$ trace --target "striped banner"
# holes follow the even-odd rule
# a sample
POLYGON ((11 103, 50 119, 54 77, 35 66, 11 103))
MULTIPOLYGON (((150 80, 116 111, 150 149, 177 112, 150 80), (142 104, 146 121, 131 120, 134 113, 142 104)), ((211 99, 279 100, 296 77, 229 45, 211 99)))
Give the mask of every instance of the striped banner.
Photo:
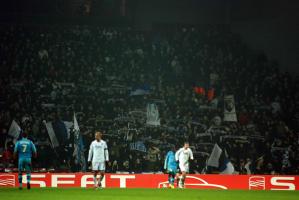
POLYGON ((13 175, 0 175, 0 186, 15 186, 15 176, 13 175))

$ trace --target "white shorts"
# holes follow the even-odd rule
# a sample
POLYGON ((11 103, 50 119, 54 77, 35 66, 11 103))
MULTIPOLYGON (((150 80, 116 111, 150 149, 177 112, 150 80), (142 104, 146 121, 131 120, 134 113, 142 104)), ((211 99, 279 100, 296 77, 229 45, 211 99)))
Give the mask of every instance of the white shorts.
POLYGON ((92 162, 92 170, 95 171, 105 171, 105 162, 92 162))
POLYGON ((185 164, 185 163, 180 164, 182 163, 179 163, 179 167, 181 172, 184 172, 189 173, 189 163, 185 164))

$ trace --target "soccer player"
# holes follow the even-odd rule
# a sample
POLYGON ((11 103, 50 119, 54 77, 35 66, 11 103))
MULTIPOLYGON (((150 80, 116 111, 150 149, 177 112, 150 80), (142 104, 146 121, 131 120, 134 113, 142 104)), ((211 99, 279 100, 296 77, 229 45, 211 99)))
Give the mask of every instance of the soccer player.
POLYGON ((180 188, 184 188, 185 178, 186 178, 186 174, 189 173, 189 161, 194 159, 193 156, 192 150, 189 147, 189 142, 185 142, 184 145, 185 146, 181 148, 176 152, 175 157, 176 160, 179 164, 179 168, 181 172, 181 176, 178 176, 178 183, 179 181, 178 187, 180 188))
POLYGON ((174 187, 174 182, 177 171, 177 163, 175 159, 175 152, 174 148, 168 152, 165 159, 164 165, 164 169, 167 170, 168 176, 169 187, 173 189, 174 187))
POLYGON ((109 157, 108 148, 106 143, 103 139, 102 141, 102 133, 98 131, 95 134, 95 140, 91 143, 89 151, 88 159, 89 165, 91 161, 92 169, 92 170, 94 174, 94 187, 95 189, 103 187, 102 186, 101 180, 102 181, 104 177, 106 165, 104 164, 109 161, 109 157), (98 182, 97 180, 97 174, 100 173, 100 177, 98 182))
POLYGON ((22 139, 18 141, 15 145, 14 152, 14 158, 16 158, 18 154, 18 174, 19 188, 21 191, 22 187, 22 174, 24 170, 25 169, 27 177, 27 187, 28 191, 30 189, 31 171, 31 161, 32 155, 35 157, 37 157, 37 153, 36 148, 32 141, 28 139, 27 138, 27 133, 23 132, 22 135, 22 139))

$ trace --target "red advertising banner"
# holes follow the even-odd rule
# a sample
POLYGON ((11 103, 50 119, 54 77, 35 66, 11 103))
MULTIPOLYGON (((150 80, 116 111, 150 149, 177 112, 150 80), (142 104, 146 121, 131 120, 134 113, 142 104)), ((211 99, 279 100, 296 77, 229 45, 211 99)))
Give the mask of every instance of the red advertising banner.
MULTIPOLYGON (((189 174, 186 179, 185 184, 185 188, 212 189, 226 190, 229 189, 256 190, 299 190, 299 176, 283 176, 261 175, 207 175, 189 174)), ((106 175, 102 183, 103 187, 116 188, 160 188, 167 187, 168 183, 167 182, 168 176, 164 174, 106 174, 106 175)), ((83 187, 81 188, 89 187, 93 187, 93 175, 90 173, 33 173, 31 177, 31 183, 32 187, 83 187)), ((0 187, 18 187, 18 173, 0 173, 0 187)), ((26 175, 23 175, 23 183, 27 183, 26 175)))

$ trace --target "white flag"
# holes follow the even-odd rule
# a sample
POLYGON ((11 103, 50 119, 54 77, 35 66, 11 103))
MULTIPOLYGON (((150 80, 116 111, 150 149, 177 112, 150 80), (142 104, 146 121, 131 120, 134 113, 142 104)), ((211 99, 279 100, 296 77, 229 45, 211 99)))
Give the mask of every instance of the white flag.
POLYGON ((208 166, 217 167, 218 169, 219 165, 219 159, 222 153, 222 149, 216 144, 215 144, 211 154, 207 162, 207 163, 208 166))
POLYGON ((84 153, 84 147, 82 135, 80 134, 80 130, 77 119, 76 118, 76 114, 74 113, 73 121, 74 129, 74 148, 73 157, 75 157, 75 163, 80 164, 82 172, 86 170, 86 165, 84 153))
POLYGON ((73 121, 74 125, 74 130, 76 131, 80 131, 77 119, 76 120, 76 116, 74 112, 74 123, 73 121))
POLYGON ((15 120, 13 120, 9 129, 8 134, 10 136, 14 138, 13 142, 14 140, 14 144, 19 137, 21 130, 20 126, 19 126, 15 120))
POLYGON ((50 138, 51 144, 52 142, 52 147, 54 148, 59 146, 59 143, 56 136, 51 122, 48 122, 44 121, 44 123, 46 127, 48 134, 50 138))
POLYGON ((224 97, 224 121, 235 122, 237 122, 237 118, 236 113, 234 97, 233 95, 227 95, 225 96, 224 97))
POLYGON ((73 122, 65 121, 63 121, 64 124, 66 128, 67 132, 67 137, 69 140, 70 136, 70 130, 73 125, 73 122))
POLYGON ((146 149, 146 148, 143 142, 141 141, 136 141, 138 142, 130 143, 130 150, 135 150, 143 152, 147 152, 146 149))
POLYGON ((157 105, 152 103, 153 104, 148 104, 147 107, 147 119, 146 124, 155 126, 159 126, 160 125, 160 121, 158 108, 157 105))
POLYGON ((221 174, 233 174, 234 172, 234 167, 227 157, 226 152, 221 149, 217 144, 215 144, 211 154, 207 162, 207 167, 213 167, 218 169, 220 175, 221 174))

